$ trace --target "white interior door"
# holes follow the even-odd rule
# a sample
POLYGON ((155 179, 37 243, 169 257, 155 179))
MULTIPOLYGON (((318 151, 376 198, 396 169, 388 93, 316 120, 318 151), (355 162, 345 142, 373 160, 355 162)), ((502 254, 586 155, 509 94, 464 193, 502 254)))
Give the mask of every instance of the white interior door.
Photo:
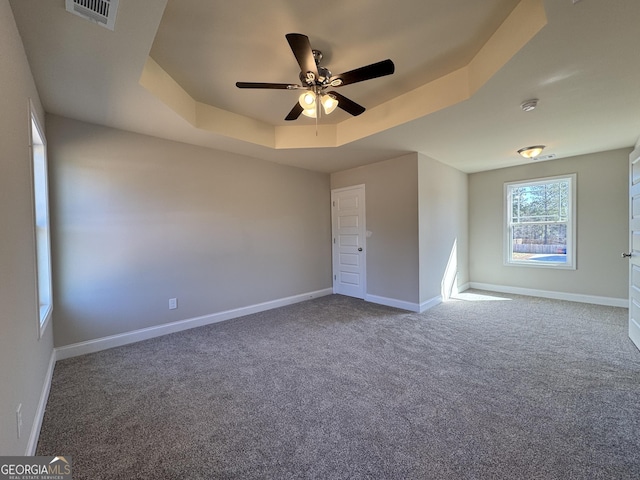
POLYGON ((352 187, 332 190, 331 196, 332 206, 332 247, 333 269, 333 289, 334 293, 360 298, 364 298, 366 290, 365 211, 365 189, 364 184, 352 187))
POLYGON ((629 292, 629 336, 636 346, 640 349, 640 148, 638 148, 630 154, 630 186, 629 190, 630 202, 629 214, 630 216, 630 252, 622 255, 629 257, 630 263, 629 281, 630 285, 629 292))

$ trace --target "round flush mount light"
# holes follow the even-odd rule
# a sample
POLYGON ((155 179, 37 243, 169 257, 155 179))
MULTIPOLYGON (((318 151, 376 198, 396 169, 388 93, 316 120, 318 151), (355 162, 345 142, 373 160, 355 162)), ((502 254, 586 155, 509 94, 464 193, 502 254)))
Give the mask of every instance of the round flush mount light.
POLYGON ((526 101, 521 104, 521 107, 524 112, 528 112, 532 111, 536 108, 538 103, 538 99, 531 99, 526 101))
POLYGON ((523 157, 529 159, 535 158, 540 155, 545 147, 545 145, 534 145, 536 146, 531 146, 519 149, 517 152, 519 154, 523 157))

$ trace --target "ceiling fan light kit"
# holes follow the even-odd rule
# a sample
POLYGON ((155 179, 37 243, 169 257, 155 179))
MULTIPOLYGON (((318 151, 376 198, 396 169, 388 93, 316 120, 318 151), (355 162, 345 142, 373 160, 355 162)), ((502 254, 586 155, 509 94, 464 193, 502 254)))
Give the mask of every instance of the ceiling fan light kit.
POLYGON ((354 116, 360 115, 365 111, 364 107, 334 91, 327 91, 330 87, 334 88, 388 75, 393 74, 395 69, 393 62, 388 59, 334 76, 326 67, 318 65, 324 55, 318 50, 313 50, 306 35, 295 33, 288 33, 286 38, 295 57, 300 67, 299 77, 301 84, 291 84, 248 82, 237 82, 236 87, 246 89, 267 89, 306 90, 299 97, 297 102, 285 118, 288 121, 297 119, 302 114, 308 117, 317 118, 320 111, 317 103, 322 104, 322 110, 327 116, 338 107, 354 116))
POLYGON ((320 103, 325 114, 327 115, 333 112, 337 108, 339 103, 336 98, 328 94, 317 95, 310 91, 300 94, 299 100, 299 104, 303 109, 301 113, 306 116, 312 118, 316 118, 317 114, 317 104, 320 103), (319 102, 317 101, 319 96, 319 102))

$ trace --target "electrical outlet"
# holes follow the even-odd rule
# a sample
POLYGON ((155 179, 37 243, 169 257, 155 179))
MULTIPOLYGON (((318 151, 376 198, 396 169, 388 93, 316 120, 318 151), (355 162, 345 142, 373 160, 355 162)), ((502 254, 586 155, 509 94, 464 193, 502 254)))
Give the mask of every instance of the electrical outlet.
POLYGON ((169 301, 169 309, 177 309, 177 298, 170 298, 169 301))
POLYGON ((16 410, 17 433, 17 438, 20 439, 22 434, 22 425, 23 427, 22 420, 22 413, 21 409, 23 404, 19 404, 16 410))

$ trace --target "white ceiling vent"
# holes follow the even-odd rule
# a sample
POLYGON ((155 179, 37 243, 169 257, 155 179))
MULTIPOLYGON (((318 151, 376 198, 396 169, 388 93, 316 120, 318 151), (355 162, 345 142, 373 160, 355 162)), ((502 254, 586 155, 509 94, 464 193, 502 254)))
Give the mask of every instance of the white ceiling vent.
POLYGON ((71 13, 77 15, 111 30, 114 30, 116 14, 119 0, 66 0, 66 10, 71 13))

